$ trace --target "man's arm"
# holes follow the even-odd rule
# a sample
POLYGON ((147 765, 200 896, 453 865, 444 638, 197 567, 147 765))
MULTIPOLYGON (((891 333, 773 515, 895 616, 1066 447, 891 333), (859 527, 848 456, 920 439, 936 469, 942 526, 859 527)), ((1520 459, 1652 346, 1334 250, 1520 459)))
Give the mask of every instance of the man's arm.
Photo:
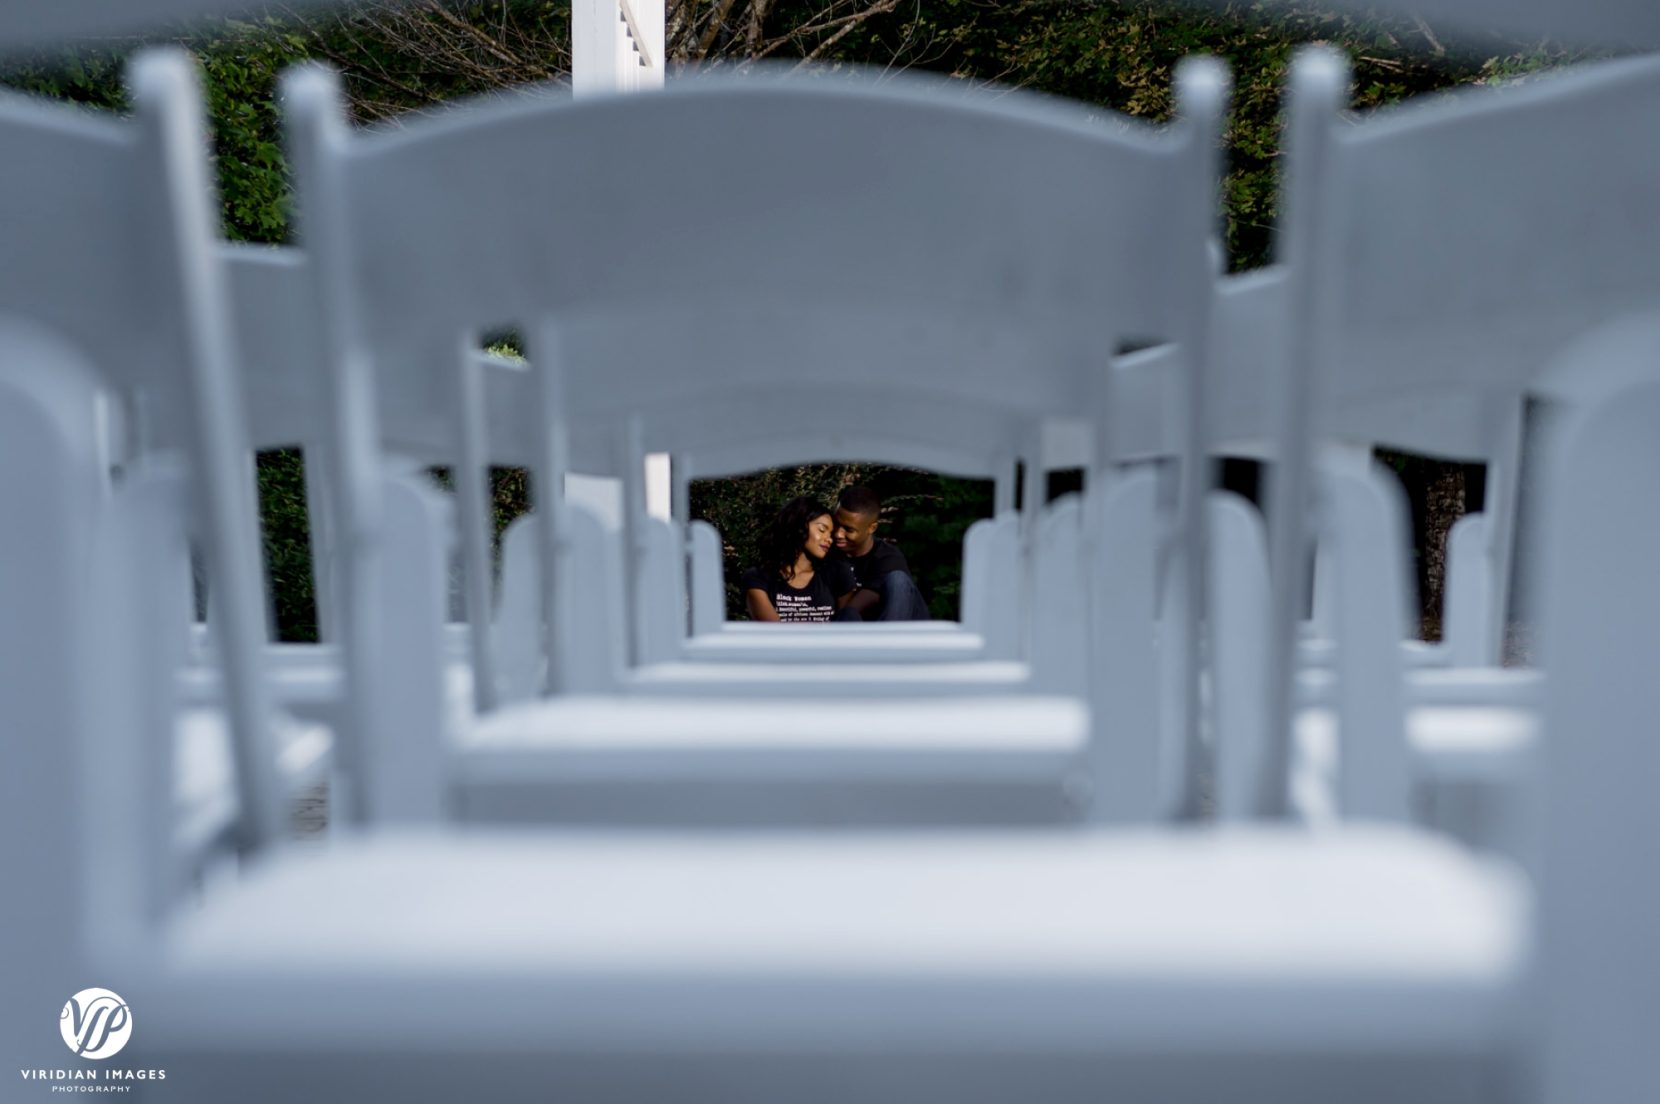
MULTIPOLYGON (((878 547, 870 554, 878 557, 883 579, 893 571, 909 572, 908 563, 895 544, 888 542, 879 542, 878 547)), ((872 619, 882 601, 881 591, 874 587, 858 589, 849 603, 850 607, 856 610, 862 619, 872 619)))
POLYGON ((778 622, 780 619, 767 592, 761 589, 751 588, 746 591, 746 602, 751 619, 757 621, 778 622))
POLYGON ((852 606, 862 613, 863 607, 856 605, 863 593, 860 589, 857 577, 850 564, 837 556, 826 560, 823 568, 835 599, 835 606, 838 611, 846 609, 852 606))

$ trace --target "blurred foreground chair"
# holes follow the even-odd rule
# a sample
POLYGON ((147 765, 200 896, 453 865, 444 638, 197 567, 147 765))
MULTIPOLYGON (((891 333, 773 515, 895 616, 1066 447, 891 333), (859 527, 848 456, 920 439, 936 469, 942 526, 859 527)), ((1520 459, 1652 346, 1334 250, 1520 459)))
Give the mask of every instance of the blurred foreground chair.
MULTIPOLYGON (((238 376, 228 370, 234 345, 213 253, 214 202, 190 61, 181 54, 152 53, 135 59, 128 73, 136 117, 122 121, 21 96, 0 97, 0 246, 8 262, 0 273, 0 448, 12 478, 6 490, 0 708, 8 733, 4 804, 27 810, 45 778, 70 779, 84 768, 89 733, 126 753, 143 746, 124 785, 147 805, 147 819, 122 829, 145 834, 146 865, 113 875, 168 900, 192 873, 200 850, 227 843, 250 854, 284 833, 286 793, 315 777, 327 740, 314 730, 276 722, 268 709, 257 645, 265 630, 265 600, 238 376), (227 633, 215 655, 226 691, 216 709, 183 709, 173 682, 189 644, 189 548, 200 548, 227 633), (125 631, 128 616, 142 618, 150 635, 141 650, 125 631), (106 586, 111 569, 128 574, 126 586, 106 586)), ((81 865, 79 824, 49 842, 25 821, 9 826, 2 852, 7 875, 32 880, 44 867, 81 865)), ((55 920, 90 908, 79 883, 42 910, 19 907, 13 948, 29 948, 55 920)), ((20 996, 41 976, 8 968, 20 996)))
MULTIPOLYGON (((1500 459, 1490 572, 1496 596, 1489 606, 1487 660, 1496 661, 1506 614, 1521 409, 1555 359, 1584 336, 1632 313, 1651 310, 1660 292, 1660 259, 1647 245, 1651 206, 1633 200, 1660 181, 1660 147, 1623 137, 1639 130, 1660 105, 1660 65, 1650 58, 1587 65, 1536 80, 1384 111, 1356 126, 1339 118, 1340 96, 1331 100, 1324 121, 1309 120, 1306 141, 1327 168, 1304 258, 1313 280, 1293 287, 1290 335, 1303 342, 1316 373, 1299 393, 1330 433, 1441 456, 1500 459), (1538 150, 1553 150, 1542 165, 1538 150)), ((1413 755, 1417 768, 1515 795, 1534 748, 1537 684, 1477 672, 1464 721, 1413 755)), ((1299 556, 1287 531, 1279 547, 1283 574, 1299 556)), ((1337 756, 1344 758, 1350 724, 1342 719, 1337 756)))
MULTIPOLYGON (((200 253, 214 231, 212 192, 191 144, 201 141, 199 111, 186 60, 154 54, 134 63, 131 82, 139 116, 132 122, 13 94, 0 101, 8 161, 0 179, 0 236, 8 263, 0 278, 0 317, 6 330, 5 380, 24 423, 47 410, 61 437, 51 447, 84 451, 98 466, 89 483, 62 494, 63 525, 111 527, 112 539, 152 571, 146 588, 157 597, 158 656, 183 664, 188 646, 191 548, 199 550, 221 616, 237 632, 263 633, 266 614, 251 466, 245 449, 238 377, 207 375, 232 349, 217 258, 200 253), (192 476, 183 476, 179 457, 189 457, 192 476), (215 410, 218 420, 207 424, 202 408, 215 410)), ((272 734, 258 655, 234 646, 215 650, 216 680, 229 688, 212 707, 181 717, 175 743, 158 762, 178 765, 179 830, 201 838, 229 829, 234 804, 248 805, 255 844, 284 829, 280 792, 319 778, 328 737, 306 726, 280 725, 289 778, 266 792, 230 768, 228 739, 265 750, 272 734)), ((55 610, 33 583, 41 557, 55 557, 51 539, 32 531, 29 477, 15 486, 22 499, 7 561, 13 662, 8 662, 7 711, 33 739, 56 739, 100 681, 90 661, 77 672, 85 687, 64 681, 70 650, 90 642, 67 608, 55 610)), ((38 427, 8 432, 1 441, 10 469, 23 474, 41 468, 38 427)), ((90 577, 90 564, 71 560, 49 569, 90 577)))

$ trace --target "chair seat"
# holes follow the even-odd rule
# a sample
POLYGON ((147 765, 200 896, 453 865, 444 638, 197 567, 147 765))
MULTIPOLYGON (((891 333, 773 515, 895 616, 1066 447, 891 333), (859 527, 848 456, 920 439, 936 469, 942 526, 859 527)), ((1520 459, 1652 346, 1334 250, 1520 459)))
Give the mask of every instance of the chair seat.
MULTIPOLYGON (((1458 706, 1535 707, 1540 704, 1544 681, 1543 672, 1530 668, 1461 667, 1441 666, 1408 669, 1405 673, 1405 700, 1412 706, 1458 706)), ((1306 707, 1323 706, 1335 700, 1339 684, 1337 673, 1329 668, 1304 668, 1297 673, 1296 689, 1299 702, 1306 707)))
POLYGON ((1030 666, 1014 661, 966 660, 957 662, 884 663, 740 662, 725 663, 667 662, 637 668, 623 683, 627 693, 684 697, 706 694, 727 699, 735 694, 788 698, 811 697, 957 696, 967 693, 993 694, 1019 690, 1030 682, 1030 666))
POLYGON ((1529 941, 1525 884, 1508 864, 1482 862, 1430 834, 1378 827, 1320 831, 1230 828, 1224 831, 840 836, 397 834, 274 859, 172 926, 160 962, 110 964, 115 984, 135 986, 152 1040, 181 1034, 225 1046, 279 1039, 285 1047, 513 1048, 691 1048, 731 1055, 785 1048, 840 1051, 937 1046, 1133 1053, 1150 1046, 1459 1051, 1486 1048, 1507 1033, 1529 941))
MULTIPOLYGON (((1402 664, 1411 669, 1442 667, 1451 662, 1449 651, 1444 644, 1413 639, 1402 640, 1401 653, 1402 664)), ((1335 661, 1337 646, 1332 639, 1315 637, 1306 633, 1299 639, 1297 655, 1299 664, 1304 667, 1319 667, 1329 665, 1335 661)))
POLYGON ((812 636, 828 633, 843 633, 867 636, 891 634, 897 635, 928 634, 957 630, 967 632, 960 622, 931 620, 927 621, 878 621, 857 623, 835 622, 821 624, 773 623, 750 621, 721 622, 717 629, 702 636, 725 635, 738 636, 760 634, 773 638, 794 634, 812 636))
MULTIPOLYGON (((1413 707, 1409 712, 1407 738, 1415 772, 1428 782, 1474 782, 1501 785, 1519 784, 1524 777, 1540 733, 1541 721, 1537 710, 1519 706, 1434 705, 1413 707)), ((1340 745, 1337 716, 1329 709, 1306 709, 1299 714, 1297 726, 1298 753, 1303 767, 1324 777, 1334 777, 1340 745)))
POLYGON ((945 662, 978 658, 986 646, 982 635, 946 623, 931 631, 864 633, 864 625, 848 625, 840 631, 763 633, 710 633, 688 639, 680 652, 686 660, 750 663, 793 662, 907 663, 945 662))
MULTIPOLYGON (((192 709, 182 712, 176 727, 174 790, 177 813, 176 843, 182 854, 196 854, 233 825, 237 812, 232 755, 223 715, 216 710, 192 709)), ((278 747, 277 766, 285 792, 291 794, 323 781, 329 767, 333 735, 326 726, 303 723, 279 714, 274 732, 278 747)))
POLYGON ((591 823, 741 825, 844 825, 1052 823, 1076 819, 1080 812, 1070 780, 1088 743, 1089 712, 1076 698, 995 696, 889 701, 827 697, 754 699, 569 697, 511 706, 478 719, 456 743, 453 766, 464 814, 473 819, 530 819, 591 823))
MULTIPOLYGON (((325 652, 314 646, 283 646, 316 649, 316 655, 289 651, 266 668, 267 682, 273 700, 280 706, 312 716, 337 708, 343 696, 345 684, 337 654, 331 650, 325 652)), ((223 678, 216 668, 192 665, 179 671, 177 683, 182 700, 191 705, 210 705, 224 701, 223 678)))

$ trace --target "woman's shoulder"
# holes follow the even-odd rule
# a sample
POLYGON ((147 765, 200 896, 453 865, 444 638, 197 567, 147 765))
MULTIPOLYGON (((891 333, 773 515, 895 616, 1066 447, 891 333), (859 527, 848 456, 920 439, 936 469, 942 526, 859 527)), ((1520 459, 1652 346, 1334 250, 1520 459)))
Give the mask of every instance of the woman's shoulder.
POLYGON ((740 585, 744 590, 757 589, 770 592, 777 584, 779 580, 768 577, 768 573, 761 566, 751 566, 740 575, 740 585))

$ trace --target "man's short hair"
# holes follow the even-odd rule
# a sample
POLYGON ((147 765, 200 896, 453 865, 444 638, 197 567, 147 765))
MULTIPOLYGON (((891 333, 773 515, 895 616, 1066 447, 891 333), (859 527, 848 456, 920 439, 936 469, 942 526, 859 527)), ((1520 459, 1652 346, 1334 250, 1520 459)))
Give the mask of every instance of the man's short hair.
POLYGON ((852 485, 843 489, 838 498, 838 508, 860 516, 879 517, 883 502, 876 493, 864 485, 852 485))

